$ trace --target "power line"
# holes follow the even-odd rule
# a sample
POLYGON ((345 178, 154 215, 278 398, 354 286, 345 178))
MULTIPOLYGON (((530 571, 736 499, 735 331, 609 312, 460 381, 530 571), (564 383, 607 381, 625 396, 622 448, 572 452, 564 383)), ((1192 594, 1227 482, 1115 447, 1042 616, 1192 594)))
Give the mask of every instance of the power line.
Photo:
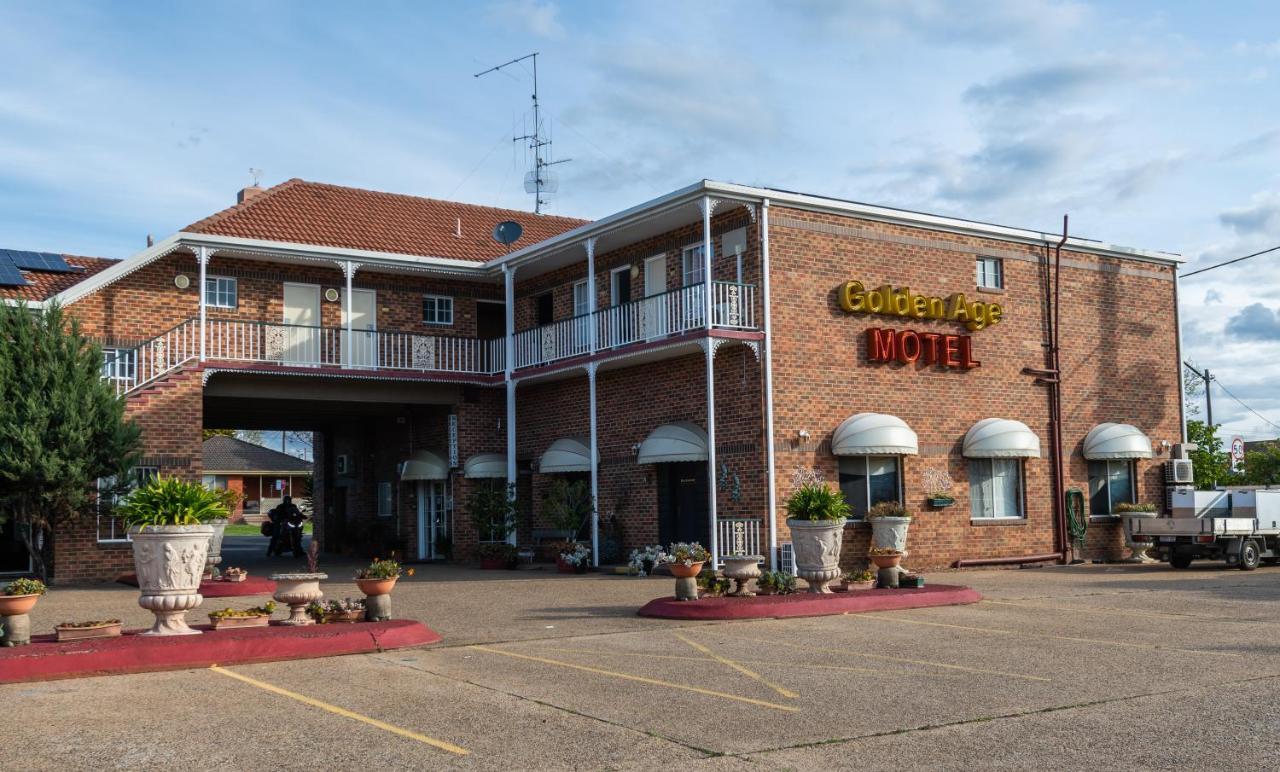
POLYGON ((1280 431, 1280 426, 1270 420, 1235 396, 1219 379, 1215 378, 1215 380, 1224 393, 1225 393, 1247 410, 1252 413, 1264 422, 1276 429, 1280 431))
POLYGON ((1180 278, 1184 279, 1211 270, 1255 257, 1275 251, 1280 250, 1280 244, 1267 249, 1210 266, 1180 275, 1180 278))

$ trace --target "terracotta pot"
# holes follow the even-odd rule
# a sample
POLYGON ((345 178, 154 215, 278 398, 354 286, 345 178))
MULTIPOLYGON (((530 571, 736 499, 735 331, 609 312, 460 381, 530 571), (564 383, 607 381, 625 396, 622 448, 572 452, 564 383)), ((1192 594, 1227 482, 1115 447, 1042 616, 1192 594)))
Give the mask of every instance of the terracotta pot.
POLYGON ((839 565, 845 519, 818 521, 790 518, 786 521, 790 528, 796 563, 797 575, 808 583, 810 593, 831 593, 828 584, 842 575, 839 565))
POLYGON ((113 637, 119 637, 122 633, 122 622, 114 622, 90 627, 67 627, 59 625, 55 627, 56 638, 58 642, 113 637))
POLYGON ((677 578, 681 578, 696 577, 701 571, 705 561, 693 563, 688 566, 678 563, 670 563, 668 565, 673 576, 677 578))
POLYGON ((360 590, 367 596, 375 596, 389 594, 396 584, 398 577, 394 577, 387 579, 378 579, 374 578, 362 579, 357 579, 356 582, 360 590))
POLYGON ((898 566, 902 558, 901 554, 895 555, 873 555, 869 556, 873 563, 880 568, 886 568, 898 566))
POLYGON ((848 591, 862 591, 874 589, 877 581, 873 579, 861 582, 845 581, 845 589, 848 591))
POLYGON ((256 615, 258 616, 240 617, 210 617, 211 628, 215 630, 247 628, 254 627, 263 627, 268 625, 270 620, 270 615, 256 615))
POLYGON ((40 596, 39 594, 28 594, 26 595, 0 595, 0 616, 13 616, 26 614, 30 612, 35 605, 40 596))
POLYGON ((155 614, 155 624, 142 635, 189 635, 201 632, 189 627, 185 620, 185 613, 203 601, 199 588, 206 562, 210 539, 214 529, 212 525, 189 525, 185 526, 148 526, 131 528, 132 550, 140 590, 139 605, 155 614))

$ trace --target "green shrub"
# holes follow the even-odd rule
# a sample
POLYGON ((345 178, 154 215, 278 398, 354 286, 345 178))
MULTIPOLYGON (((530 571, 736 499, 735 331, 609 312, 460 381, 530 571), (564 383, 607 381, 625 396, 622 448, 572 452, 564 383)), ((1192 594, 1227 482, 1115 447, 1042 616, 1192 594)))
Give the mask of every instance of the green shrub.
POLYGON ((42 595, 46 593, 47 589, 46 585, 38 579, 20 578, 12 581, 7 584, 4 589, 4 594, 9 596, 26 595, 42 595))
POLYGON ((832 488, 825 483, 809 482, 799 487, 788 499, 785 505, 790 518, 814 521, 832 521, 848 518, 850 509, 841 492, 832 488))
POLYGON ((467 509, 480 541, 505 541, 516 528, 516 516, 515 485, 506 486, 483 480, 472 492, 467 505, 467 509))
POLYGON ((796 589, 796 577, 788 572, 776 570, 763 571, 761 575, 757 580, 757 586, 782 595, 794 593, 796 589))
POLYGON ((1156 512, 1157 508, 1155 504, 1147 503, 1129 503, 1126 502, 1115 505, 1115 513, 1120 514, 1125 513, 1140 512, 1144 513, 1151 512, 1156 512))

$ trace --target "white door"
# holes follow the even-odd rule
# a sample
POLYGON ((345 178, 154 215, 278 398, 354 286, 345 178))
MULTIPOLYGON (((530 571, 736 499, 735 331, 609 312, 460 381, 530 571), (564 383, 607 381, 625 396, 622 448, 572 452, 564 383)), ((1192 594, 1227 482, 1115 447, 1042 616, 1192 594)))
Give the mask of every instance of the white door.
POLYGON ((666 255, 661 255, 644 260, 644 291, 645 295, 643 321, 645 337, 650 338, 665 335, 669 328, 668 321, 671 311, 669 304, 671 296, 666 293, 666 255))
MULTIPOLYGON (((374 367, 378 365, 376 325, 376 294, 374 290, 353 289, 351 297, 351 333, 352 339, 344 348, 344 356, 342 361, 351 366, 362 367, 374 367)), ((347 339, 347 308, 344 297, 343 308, 343 341, 347 339)))
POLYGON ((449 526, 445 501, 444 483, 440 481, 417 481, 417 536, 418 560, 433 560, 444 557, 439 547, 440 538, 449 536, 449 526))
POLYGON ((321 364, 320 352, 320 289, 319 285, 286 283, 283 286, 283 323, 282 360, 289 363, 315 365, 321 364))
POLYGON ((428 532, 432 520, 428 514, 428 500, 427 491, 428 483, 424 481, 418 481, 416 498, 417 504, 417 558, 422 561, 431 559, 430 551, 434 541, 428 532))

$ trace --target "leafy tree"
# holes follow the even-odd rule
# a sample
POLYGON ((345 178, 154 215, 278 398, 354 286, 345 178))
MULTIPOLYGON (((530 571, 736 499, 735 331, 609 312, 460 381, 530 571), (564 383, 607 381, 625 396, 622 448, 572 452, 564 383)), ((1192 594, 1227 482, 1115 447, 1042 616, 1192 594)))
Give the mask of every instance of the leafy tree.
POLYGON ((1268 444, 1257 450, 1253 450, 1246 453, 1243 463, 1243 475, 1245 483, 1253 485, 1273 485, 1280 484, 1280 445, 1274 444, 1268 444))
POLYGON ((589 482, 581 479, 573 480, 558 477, 552 480, 545 493, 542 504, 542 513, 557 529, 571 532, 575 538, 587 521, 594 508, 589 482))
POLYGON ((482 481, 475 488, 468 499, 467 509, 478 536, 484 541, 505 541, 516 528, 516 503, 513 486, 506 486, 490 481, 482 481))
POLYGON ((124 400, 117 397, 111 385, 101 377, 102 350, 82 333, 77 319, 67 317, 57 305, 42 309, 0 304, 0 523, 13 523, 39 574, 47 579, 46 548, 41 548, 40 534, 52 534, 55 524, 75 522, 94 515, 99 478, 127 481, 140 447, 140 428, 124 417, 124 400))
POLYGON ((1217 432, 1218 426, 1209 427, 1202 421, 1190 419, 1187 423, 1188 441, 1198 446, 1197 450, 1191 452, 1196 487, 1205 490, 1210 490, 1220 484, 1227 484, 1233 481, 1234 475, 1231 471, 1229 453, 1223 449, 1223 443, 1217 432))

